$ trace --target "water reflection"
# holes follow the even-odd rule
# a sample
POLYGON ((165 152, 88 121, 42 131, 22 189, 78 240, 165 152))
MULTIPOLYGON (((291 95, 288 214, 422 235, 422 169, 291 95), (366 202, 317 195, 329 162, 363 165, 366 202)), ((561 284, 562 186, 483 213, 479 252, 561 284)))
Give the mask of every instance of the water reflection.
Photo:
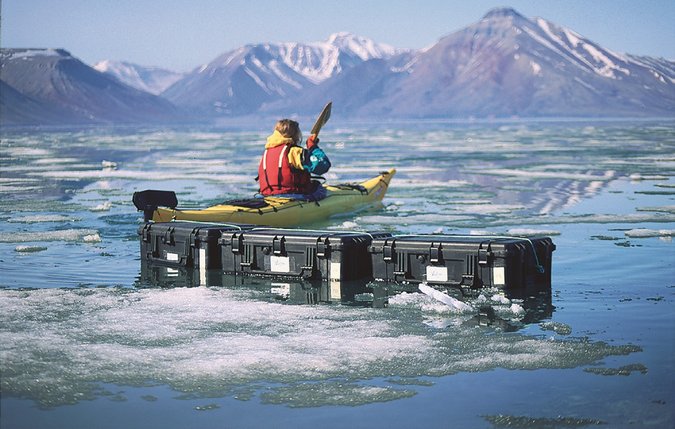
POLYGON ((256 298, 265 301, 277 301, 292 304, 338 304, 367 307, 383 308, 387 305, 387 301, 390 291, 388 287, 375 285, 368 279, 363 279, 348 281, 315 279, 305 280, 298 278, 273 278, 258 276, 247 276, 223 273, 220 269, 203 270, 180 267, 174 267, 142 261, 140 273, 134 285, 139 288, 149 288, 158 287, 162 288, 185 287, 218 287, 247 289, 256 293, 256 298))
MULTIPOLYGON (((390 297, 395 297, 400 294, 412 294, 420 292, 416 284, 376 282, 368 278, 349 281, 315 279, 307 280, 292 278, 276 278, 227 274, 217 269, 204 270, 180 267, 173 267, 142 260, 139 274, 134 284, 138 288, 219 287, 248 290, 255 293, 255 299, 271 302, 277 301, 292 304, 333 304, 377 308, 384 308, 388 306, 390 297)), ((456 287, 436 287, 449 295, 467 302, 474 310, 475 315, 470 320, 465 322, 466 325, 499 327, 502 331, 516 331, 525 325, 551 318, 554 310, 550 284, 545 287, 539 285, 535 287, 503 290, 495 288, 485 289, 471 289, 456 287), (501 317, 506 307, 510 310, 514 302, 519 307, 515 312, 509 311, 508 318, 501 317)))

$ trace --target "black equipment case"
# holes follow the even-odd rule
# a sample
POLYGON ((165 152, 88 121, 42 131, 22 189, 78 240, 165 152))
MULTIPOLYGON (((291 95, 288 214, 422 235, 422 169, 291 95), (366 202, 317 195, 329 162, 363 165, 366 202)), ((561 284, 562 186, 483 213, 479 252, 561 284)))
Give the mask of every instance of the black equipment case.
POLYGON ((252 226, 240 225, 228 225, 181 221, 150 223, 149 222, 138 228, 138 235, 140 236, 141 260, 176 267, 198 268, 202 270, 211 269, 221 269, 221 261, 220 248, 218 241, 225 231, 240 231, 252 226))
POLYGON ((353 280, 372 277, 371 260, 368 253, 368 247, 374 238, 390 237, 390 233, 370 233, 257 228, 249 230, 224 232, 220 241, 223 271, 227 273, 250 275, 265 275, 277 277, 331 280, 353 280))
POLYGON ((423 235, 425 236, 394 236, 374 239, 369 249, 372 260, 373 275, 375 279, 390 282, 405 282, 416 283, 425 282, 432 284, 470 288, 495 287, 507 289, 530 288, 550 288, 551 280, 552 252, 556 249, 551 239, 547 237, 528 238, 484 236, 423 235))

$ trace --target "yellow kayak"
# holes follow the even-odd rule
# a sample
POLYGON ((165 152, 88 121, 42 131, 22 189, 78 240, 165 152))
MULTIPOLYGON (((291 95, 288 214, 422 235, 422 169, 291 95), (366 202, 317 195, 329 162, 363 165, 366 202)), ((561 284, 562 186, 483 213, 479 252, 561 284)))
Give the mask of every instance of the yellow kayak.
MULTIPOLYGON (((326 219, 333 215, 352 212, 366 207, 382 200, 396 169, 390 169, 369 180, 356 184, 322 185, 326 188, 327 196, 319 201, 308 201, 288 198, 272 197, 239 201, 227 202, 202 209, 189 209, 183 210, 176 208, 177 202, 174 195, 169 200, 158 198, 150 202, 141 195, 134 195, 134 203, 139 210, 144 210, 147 221, 151 219, 156 222, 166 222, 174 220, 181 220, 222 223, 248 224, 287 227, 309 224, 326 219), (163 205, 174 208, 158 207, 163 205)), ((143 191, 147 193, 169 193, 166 191, 143 191)))

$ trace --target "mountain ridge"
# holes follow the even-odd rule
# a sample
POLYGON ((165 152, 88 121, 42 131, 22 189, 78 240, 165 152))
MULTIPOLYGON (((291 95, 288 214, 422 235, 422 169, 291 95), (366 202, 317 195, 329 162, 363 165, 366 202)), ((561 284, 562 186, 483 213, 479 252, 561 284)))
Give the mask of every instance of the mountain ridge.
POLYGON ((103 60, 96 63, 93 67, 96 70, 110 75, 127 85, 155 95, 158 95, 178 80, 185 74, 158 67, 151 67, 143 66, 124 61, 103 60))
POLYGON ((340 103, 334 103, 336 112, 355 117, 424 118, 556 117, 648 116, 659 115, 672 116, 675 111, 675 63, 665 60, 619 54, 605 49, 571 30, 540 18, 529 20, 508 7, 489 11, 480 21, 443 37, 431 47, 414 53, 405 67, 400 68, 401 59, 395 57, 380 65, 376 73, 372 65, 356 67, 329 84, 323 84, 292 99, 266 106, 269 112, 289 110, 300 113, 307 105, 318 105, 321 98, 338 99, 351 110, 340 112, 340 103), (362 93, 347 90, 352 85, 368 89, 372 96, 365 100, 362 93))
POLYGON ((98 71, 85 65, 65 51, 55 50, 1 50, 0 78, 3 88, 0 100, 4 123, 63 122, 174 121, 215 121, 246 116, 312 115, 329 100, 334 100, 333 111, 346 118, 432 119, 554 117, 675 117, 675 62, 661 58, 612 52, 568 28, 539 17, 527 18, 511 8, 497 8, 489 11, 478 21, 440 38, 435 44, 420 50, 400 49, 346 32, 333 33, 325 41, 309 43, 290 42, 249 44, 226 52, 185 74, 170 85, 158 82, 153 72, 174 76, 170 71, 124 63, 96 63, 98 71), (62 57, 61 65, 70 64, 70 75, 54 65, 53 56, 62 57), (159 92, 161 97, 150 95, 147 91, 159 92), (58 88, 53 82, 66 82, 58 88))
POLYGON ((95 70, 71 55, 68 51, 61 49, 9 49, 3 48, 0 52, 0 80, 4 89, 0 94, 0 110, 2 125, 54 124, 139 123, 147 123, 174 121, 180 117, 178 109, 166 100, 123 84, 111 77, 95 70))
POLYGON ((210 62, 192 71, 161 94, 176 105, 208 115, 226 115, 249 114, 257 112, 262 105, 292 96, 328 80, 348 69, 368 60, 391 56, 403 51, 384 44, 379 44, 369 39, 343 32, 331 34, 325 42, 303 43, 292 42, 251 44, 223 53, 210 62))

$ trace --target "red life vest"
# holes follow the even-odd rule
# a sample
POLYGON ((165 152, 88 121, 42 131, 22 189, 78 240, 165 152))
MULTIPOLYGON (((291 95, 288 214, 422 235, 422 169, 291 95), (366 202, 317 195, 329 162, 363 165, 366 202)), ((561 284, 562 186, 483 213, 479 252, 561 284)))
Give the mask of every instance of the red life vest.
POLYGON ((288 151, 291 146, 282 144, 265 150, 259 166, 258 174, 260 187, 260 193, 265 196, 291 193, 306 194, 311 193, 311 176, 307 171, 294 169, 288 161, 288 151))

